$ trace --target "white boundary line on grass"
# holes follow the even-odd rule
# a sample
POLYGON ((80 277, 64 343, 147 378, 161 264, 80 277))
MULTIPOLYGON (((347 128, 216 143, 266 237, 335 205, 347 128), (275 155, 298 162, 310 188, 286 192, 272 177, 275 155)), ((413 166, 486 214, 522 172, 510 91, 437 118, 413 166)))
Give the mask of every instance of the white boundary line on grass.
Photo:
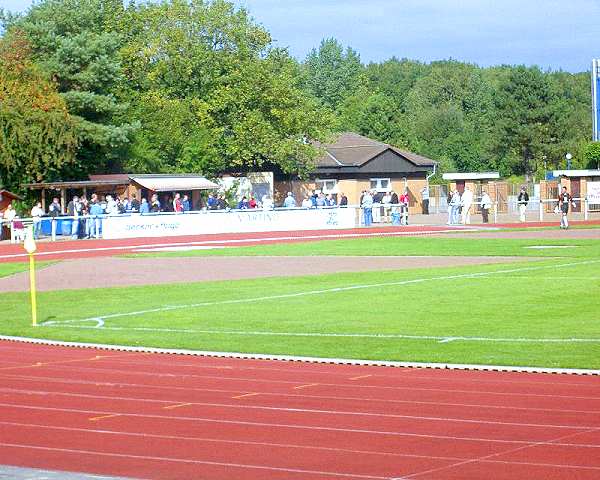
POLYGON ((535 367, 488 365, 439 363, 385 361, 354 359, 276 355, 248 353, 204 351, 194 350, 157 348, 153 347, 114 345, 63 341, 0 335, 0 340, 23 343, 28 343, 44 345, 131 352, 183 355, 205 357, 281 361, 369 366, 377 366, 407 368, 419 368, 486 371, 559 374, 588 375, 600 376, 600 370, 588 369, 553 368, 535 367))
MULTIPOLYGON (((220 333, 243 334, 236 331, 220 331, 183 329, 168 329, 145 327, 105 327, 105 321, 110 319, 143 315, 148 314, 176 310, 225 305, 231 305, 293 298, 366 289, 408 285, 433 281, 467 278, 477 278, 492 275, 530 271, 534 271, 600 263, 600 260, 588 260, 577 262, 496 270, 481 272, 460 274, 404 280, 371 284, 353 285, 285 294, 209 302, 203 302, 194 304, 172 305, 137 311, 94 316, 82 319, 47 321, 40 326, 59 326, 75 328, 94 328, 112 330, 131 330, 182 333, 220 333), (86 322, 96 322, 94 326, 73 324, 86 322)), ((316 333, 310 334, 275 332, 248 332, 247 335, 269 335, 349 337, 353 336, 369 338, 407 338, 440 340, 446 342, 456 340, 476 339, 475 337, 445 336, 427 336, 348 334, 334 334, 316 333)), ((565 342, 581 341, 585 339, 548 339, 549 342, 565 342)), ((587 342, 595 343, 600 341, 600 339, 588 339, 587 342)), ((540 339, 523 339, 519 340, 532 342, 540 339)), ((512 339, 498 339, 497 341, 509 341, 512 339)), ((477 337, 480 341, 486 337, 477 337)))
POLYGON ((451 336, 418 335, 396 334, 379 334, 345 333, 297 332, 254 331, 217 330, 138 327, 111 327, 105 326, 103 320, 98 319, 67 321, 63 323, 57 322, 47 322, 41 326, 82 329, 97 329, 113 331, 133 331, 165 333, 216 334, 247 336, 271 336, 341 338, 391 339, 424 340, 434 340, 440 343, 448 343, 456 341, 466 341, 498 343, 600 343, 600 338, 526 338, 522 337, 510 338, 451 336), (97 325, 75 325, 67 322, 81 322, 83 321, 97 321, 97 325))

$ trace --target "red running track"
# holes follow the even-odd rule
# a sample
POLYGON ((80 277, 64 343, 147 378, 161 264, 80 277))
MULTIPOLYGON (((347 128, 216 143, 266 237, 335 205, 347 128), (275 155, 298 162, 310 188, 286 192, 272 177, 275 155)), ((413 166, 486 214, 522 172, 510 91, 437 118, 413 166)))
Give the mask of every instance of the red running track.
POLYGON ((584 376, 414 369, 217 358, 60 347, 0 341, 0 464, 148 479, 235 480, 421 479, 428 480, 510 479, 547 480, 569 479, 588 480, 600 478, 600 377, 584 376))
MULTIPOLYGON (((156 247, 191 246, 221 247, 226 246, 248 246, 262 244, 315 241, 327 239, 407 235, 411 236, 456 231, 456 227, 452 228, 445 226, 409 226, 407 227, 384 227, 329 230, 315 230, 276 232, 267 232, 224 234, 213 234, 189 236, 165 237, 154 237, 127 239, 97 240, 68 240, 56 242, 39 242, 37 256, 41 260, 56 260, 91 257, 121 255, 135 252, 140 249, 156 247)), ((22 261, 27 260, 27 255, 20 244, 5 244, 0 246, 0 263, 22 261)))
MULTIPOLYGON (((221 247, 226 246, 248 246, 262 244, 315 241, 329 239, 387 236, 409 236, 433 234, 455 231, 464 228, 515 228, 556 226, 556 222, 538 223, 524 223, 489 225, 471 225, 467 227, 456 227, 425 225, 397 227, 383 227, 328 230, 319 230, 280 232, 266 232, 166 237, 105 240, 68 240, 56 242, 39 242, 37 256, 39 260, 55 260, 120 255, 134 253, 140 249, 156 247, 189 246, 221 247)), ((22 245, 5 243, 0 246, 0 263, 27 261, 27 256, 22 245)), ((598 225, 598 221, 570 222, 574 225, 598 225)))

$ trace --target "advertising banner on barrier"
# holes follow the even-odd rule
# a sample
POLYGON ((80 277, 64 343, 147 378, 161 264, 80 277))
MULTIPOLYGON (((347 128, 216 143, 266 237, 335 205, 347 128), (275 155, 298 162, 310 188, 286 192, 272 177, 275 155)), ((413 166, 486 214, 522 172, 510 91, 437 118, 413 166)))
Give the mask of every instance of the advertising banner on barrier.
POLYGON ((587 192, 588 204, 593 205, 600 205, 600 182, 587 182, 587 192))
POLYGON ((222 212, 198 212, 174 215, 122 215, 105 218, 102 223, 103 238, 109 239, 147 237, 158 237, 226 233, 240 233, 276 231, 314 230, 344 228, 354 228, 356 224, 356 211, 352 208, 334 208, 328 209, 293 210, 249 210, 222 212))

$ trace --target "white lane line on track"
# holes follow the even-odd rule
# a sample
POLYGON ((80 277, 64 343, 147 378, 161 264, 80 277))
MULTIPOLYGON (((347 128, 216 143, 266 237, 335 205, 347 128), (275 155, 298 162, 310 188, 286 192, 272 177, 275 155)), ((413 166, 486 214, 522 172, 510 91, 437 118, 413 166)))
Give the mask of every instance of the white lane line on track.
MULTIPOLYGON (((343 448, 296 444, 291 444, 223 439, 203 437, 194 437, 165 435, 98 429, 57 426, 26 423, 0 421, 0 425, 13 426, 21 428, 37 428, 47 430, 68 431, 82 433, 90 433, 102 435, 125 436, 171 440, 176 440, 224 444, 260 446, 280 448, 294 448, 308 450, 339 452, 363 455, 370 455, 386 457, 413 458, 433 459, 457 461, 467 460, 463 458, 431 455, 423 455, 403 453, 361 450, 343 448)), ((485 463, 534 466, 555 467, 574 469, 600 469, 600 467, 565 464, 554 464, 514 461, 492 460, 480 460, 485 463)), ((550 445, 563 446, 575 446, 571 444, 563 444, 553 443, 550 445)), ((592 444, 591 448, 600 448, 592 444)), ((581 444, 576 448, 582 448, 581 444)))
MULTIPOLYGON (((516 410, 555 413, 571 413, 595 415, 600 413, 596 410, 583 410, 571 409, 526 407, 469 403, 460 403, 414 400, 387 399, 374 397, 348 397, 339 395, 333 396, 312 394, 267 392, 261 391, 260 394, 265 397, 282 397, 294 399, 311 399, 345 401, 355 401, 386 404, 440 406, 505 410, 516 410)), ((75 380, 55 377, 18 375, 14 374, 0 374, 0 378, 30 382, 47 383, 57 383, 87 385, 110 387, 132 387, 138 389, 149 389, 173 391, 234 394, 240 394, 247 391, 247 389, 223 389, 192 387, 184 387, 124 382, 106 382, 75 380)), ((149 401, 148 399, 136 397, 140 401, 149 401)))
MULTIPOLYGON (((450 232, 453 230, 443 229, 441 228, 436 230, 410 231, 375 232, 371 233, 367 232, 363 233, 341 234, 308 235, 298 236, 280 236, 256 238, 199 241, 152 244, 125 245, 121 246, 71 249, 42 252, 37 252, 35 256, 76 253, 84 253, 102 251, 119 251, 117 250, 130 251, 146 248, 160 247, 181 246, 223 245, 282 241, 310 239, 333 239, 387 236, 409 236, 435 234, 450 232)), ((17 254, 0 255, 0 259, 20 258, 28 256, 27 252, 17 254)), ((476 228, 464 228, 459 231, 472 232, 478 232, 483 230, 476 228)))
MULTIPOLYGON (((593 395, 586 396, 569 394, 565 395, 532 393, 480 390, 437 388, 430 388, 410 386, 364 385, 366 384, 320 382, 319 386, 339 388, 350 388, 354 390, 371 391, 403 391, 438 392, 468 394, 519 397, 547 398, 558 399, 600 401, 600 397, 593 395)), ((297 386, 301 382, 288 380, 275 380, 258 378, 238 377, 233 377, 221 375, 204 375, 146 372, 97 368, 77 367, 62 364, 54 366, 61 371, 88 373, 130 375, 155 378, 163 377, 169 379, 179 378, 186 381, 199 379, 206 380, 215 380, 279 385, 292 386, 297 386)), ((8 375, 0 373, 0 378, 8 375)), ((52 368, 51 364, 44 369, 52 368)))
MULTIPOLYGON (((219 369, 224 369, 240 371, 256 371, 260 372, 269 371, 297 374, 299 369, 303 369, 302 374, 312 374, 346 378, 348 374, 331 370, 315 369, 316 365, 308 371, 302 364, 283 363, 285 367, 291 366, 291 368, 277 368, 264 365, 252 366, 248 363, 236 362, 235 366, 229 364, 183 363, 179 363, 179 359, 169 359, 163 362, 160 356, 142 357, 132 355, 125 357, 129 360, 123 360, 121 356, 110 356, 111 363, 150 367, 161 366, 174 366, 173 360, 177 361, 176 368, 195 368, 212 370, 219 369), (149 358, 150 362, 131 361, 131 359, 139 360, 143 358, 149 358)), ((590 388, 590 383, 565 381, 541 381, 537 379, 532 383, 529 378, 524 377, 505 379, 496 379, 461 377, 459 381, 469 383, 488 384, 527 385, 527 386, 546 385, 579 387, 590 388)), ((440 382, 456 382, 453 377, 448 378, 437 376, 423 375, 415 369, 407 368, 405 370, 410 376, 406 379, 433 380, 440 382)), ((31 355, 30 348, 22 348, 17 343, 2 346, 2 352, 13 351, 17 356, 24 355, 31 355)), ((380 371, 371 376, 383 379, 399 379, 396 371, 394 375, 388 375, 380 371)), ((218 359, 227 360, 227 357, 219 357, 218 359)), ((22 365, 21 361, 14 366, 22 365)))
MULTIPOLYGON (((432 439, 485 443, 506 444, 525 445, 529 445, 537 440, 525 440, 503 439, 476 437, 463 437, 459 436, 415 433, 404 431, 384 431, 335 427, 310 426, 297 424, 279 424, 260 422, 255 422, 236 420, 210 419, 195 417, 186 417, 132 414, 122 414, 121 412, 120 416, 125 417, 144 417, 162 420, 180 420, 184 421, 189 420, 210 423, 216 423, 263 427, 271 427, 304 430, 311 430, 332 432, 353 433, 371 435, 432 439)), ((56 412, 63 412, 88 415, 95 414, 108 415, 112 413, 66 408, 24 406, 20 404, 7 405, 8 408, 13 408, 23 410, 48 410, 56 412)), ((600 448, 600 445, 594 444, 562 443, 555 443, 557 446, 589 448, 600 448)))
MULTIPOLYGON (((529 445, 522 446, 499 452, 459 462, 441 467, 434 468, 399 477, 392 478, 391 480, 406 480, 410 478, 415 478, 423 475, 447 470, 473 463, 483 462, 492 458, 517 452, 540 446, 554 445, 553 443, 587 433, 593 432, 599 430, 599 428, 591 428, 584 431, 565 435, 564 435, 548 441, 534 442, 529 445)), ((590 468, 600 470, 600 467, 592 467, 590 468)))
POLYGON ((600 338, 505 338, 454 336, 437 336, 394 334, 329 333, 309 332, 240 331, 230 331, 203 329, 178 329, 143 327, 126 327, 106 326, 105 321, 110 319, 137 316, 168 311, 225 305, 232 305, 284 299, 368 289, 411 285, 435 281, 474 278, 480 278, 492 275, 530 271, 536 271, 600 263, 600 259, 550 265, 523 267, 491 271, 422 278, 372 284, 354 285, 286 294, 250 298, 191 304, 166 306, 137 311, 103 315, 82 319, 59 321, 47 321, 40 324, 45 327, 52 326, 86 329, 93 328, 118 331, 141 331, 171 333, 219 334, 306 337, 331 337, 422 340, 431 340, 443 343, 458 341, 529 343, 600 343, 600 338), (80 325, 95 321, 95 325, 80 325))
POLYGON ((581 428, 600 428, 600 425, 596 426, 553 424, 531 424, 515 422, 501 422, 494 420, 468 419, 445 417, 407 415, 384 413, 317 409, 267 406, 261 405, 246 405, 242 404, 205 402, 198 401, 188 402, 166 400, 142 399, 131 397, 108 396, 63 392, 49 392, 4 388, 0 388, 0 391, 11 393, 18 393, 31 396, 44 396, 51 395, 77 398, 111 400, 152 403, 172 405, 178 402, 183 405, 210 407, 229 408, 235 410, 257 410, 325 415, 356 416, 402 419, 415 419, 429 421, 435 421, 485 424, 536 427, 576 429, 581 428))
POLYGON ((209 461, 180 458, 162 457, 146 455, 138 455, 77 449, 50 447, 2 442, 0 446, 6 447, 58 452, 63 452, 81 455, 93 455, 107 457, 126 458, 177 463, 217 466, 231 468, 250 469, 267 471, 282 472, 329 476, 337 477, 379 480, 389 480, 389 476, 386 477, 334 472, 329 472, 313 470, 278 467, 274 467, 263 465, 256 465, 209 461))

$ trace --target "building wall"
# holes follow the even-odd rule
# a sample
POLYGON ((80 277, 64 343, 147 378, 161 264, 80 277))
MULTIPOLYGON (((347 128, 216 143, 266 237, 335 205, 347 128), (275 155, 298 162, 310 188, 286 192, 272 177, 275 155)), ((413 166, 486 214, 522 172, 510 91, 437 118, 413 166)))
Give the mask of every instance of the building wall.
MULTIPOLYGON (((274 185, 276 205, 280 205, 283 201, 288 191, 292 192, 297 203, 297 206, 301 204, 304 195, 311 195, 313 190, 317 188, 314 180, 303 181, 301 180, 278 180, 274 185)), ((338 200, 341 193, 343 193, 347 196, 349 205, 358 205, 363 191, 370 190, 370 178, 346 178, 337 180, 338 200)), ((407 178, 407 185, 410 199, 409 214, 420 213, 422 208, 422 196, 421 191, 426 184, 426 180, 423 174, 423 178, 407 178)), ((404 177, 392 177, 381 175, 377 177, 390 178, 391 182, 391 189, 399 195, 404 191, 405 186, 404 177)))

